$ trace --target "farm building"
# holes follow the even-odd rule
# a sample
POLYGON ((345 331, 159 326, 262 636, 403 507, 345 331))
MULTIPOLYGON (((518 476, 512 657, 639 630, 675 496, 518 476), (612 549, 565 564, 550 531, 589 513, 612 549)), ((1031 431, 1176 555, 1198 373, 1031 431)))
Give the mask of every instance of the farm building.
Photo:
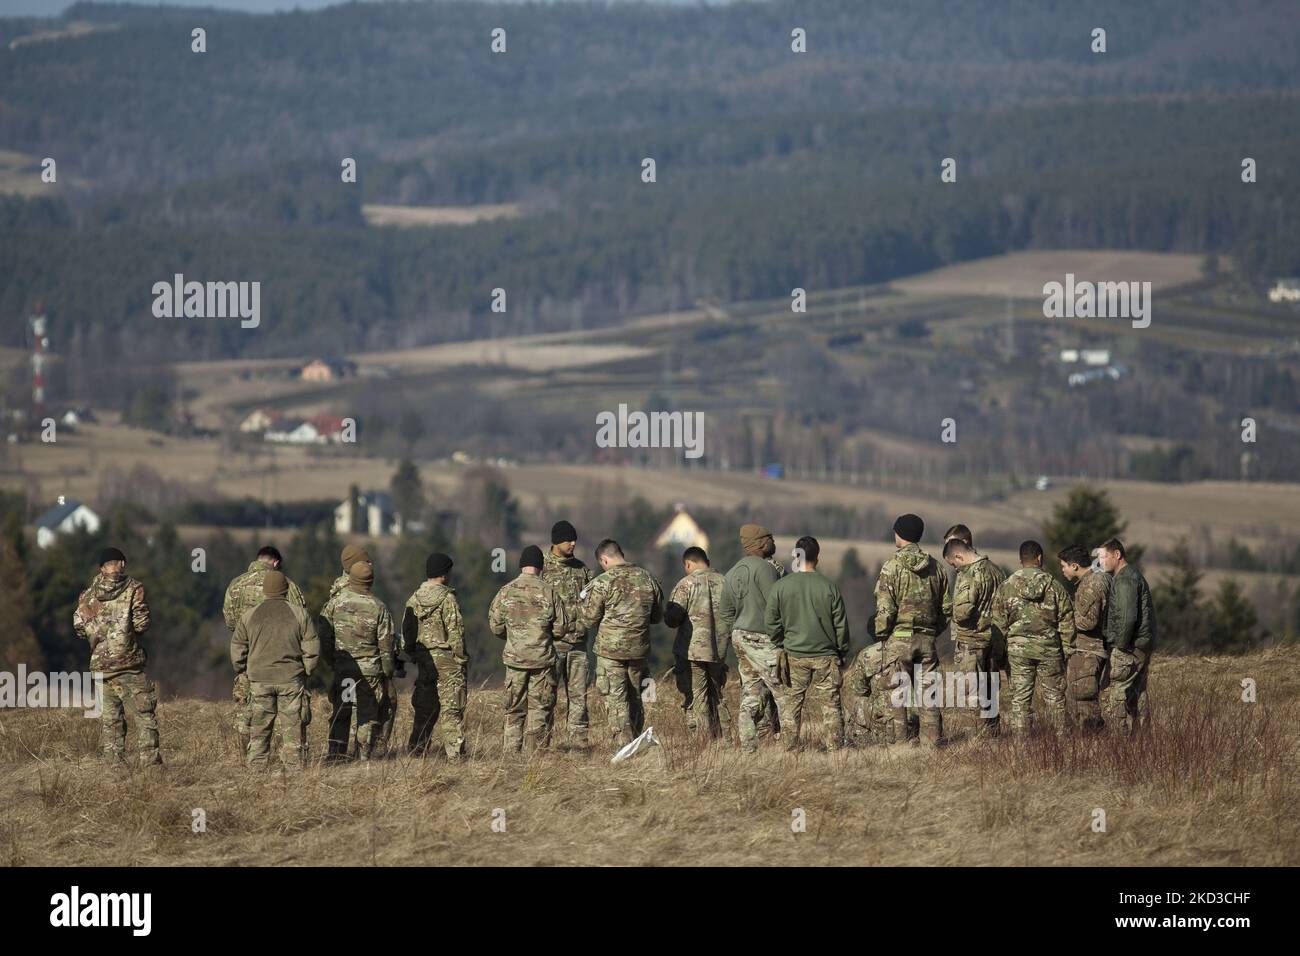
POLYGON ((74 499, 66 499, 61 503, 51 508, 36 519, 37 545, 43 549, 50 547, 59 534, 69 533, 78 528, 94 533, 100 526, 100 518, 93 510, 74 499))

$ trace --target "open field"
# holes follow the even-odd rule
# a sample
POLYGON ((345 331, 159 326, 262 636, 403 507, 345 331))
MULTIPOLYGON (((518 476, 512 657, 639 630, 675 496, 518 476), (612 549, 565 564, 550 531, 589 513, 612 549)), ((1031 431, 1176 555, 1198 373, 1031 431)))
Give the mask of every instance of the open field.
POLYGON ((957 264, 890 283, 891 287, 905 292, 921 294, 1004 296, 1016 298, 1043 298, 1043 284, 1052 281, 1063 282, 1066 273, 1073 273, 1078 281, 1150 281, 1155 291, 1200 280, 1201 255, 1126 251, 1043 250, 1015 253, 957 264))
MULTIPOLYGON (((1300 861, 1300 818, 1296 817, 1300 681, 1282 650, 1238 658, 1157 658, 1151 681, 1153 730, 1135 741, 1038 734, 1029 737, 971 740, 948 712, 951 745, 938 751, 873 747, 827 754, 811 742, 820 721, 817 706, 805 712, 804 751, 787 755, 775 744, 746 759, 731 743, 700 746, 687 736, 674 690, 661 682, 647 716, 664 745, 621 765, 610 766, 607 748, 588 756, 565 752, 528 757, 502 755, 500 699, 495 691, 472 690, 467 718, 471 757, 461 764, 397 757, 365 766, 312 764, 301 775, 252 775, 240 768, 226 705, 169 699, 159 710, 165 770, 106 771, 94 756, 98 723, 69 711, 5 711, 0 717, 0 863, 11 865, 471 865, 593 864, 598 865, 1294 865, 1300 861), (1258 680, 1258 704, 1240 702, 1240 680, 1258 680), (206 833, 192 833, 193 810, 206 814, 206 833), (1107 814, 1104 834, 1090 828, 1097 808, 1107 814), (793 833, 795 810, 804 810, 807 832, 793 833), (505 833, 491 829, 504 810, 505 833)), ((314 755, 324 747, 324 702, 316 697, 311 734, 314 755)), ((395 738, 405 740, 411 713, 404 688, 395 738)), ((593 734, 603 725, 604 709, 593 692, 593 734)))
POLYGON ((362 211, 366 221, 370 226, 392 226, 408 228, 468 225, 478 222, 504 218, 516 218, 522 213, 518 203, 504 203, 467 206, 418 206, 375 204, 363 204, 362 211))

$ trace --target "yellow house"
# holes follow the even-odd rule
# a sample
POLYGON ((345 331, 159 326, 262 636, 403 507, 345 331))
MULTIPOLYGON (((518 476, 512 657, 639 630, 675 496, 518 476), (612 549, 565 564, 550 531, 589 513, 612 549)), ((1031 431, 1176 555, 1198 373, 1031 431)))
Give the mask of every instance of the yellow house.
POLYGON ((698 547, 707 551, 709 543, 708 536, 694 519, 687 513, 682 504, 677 504, 676 513, 656 539, 655 546, 660 549, 670 549, 684 550, 690 547, 698 547))

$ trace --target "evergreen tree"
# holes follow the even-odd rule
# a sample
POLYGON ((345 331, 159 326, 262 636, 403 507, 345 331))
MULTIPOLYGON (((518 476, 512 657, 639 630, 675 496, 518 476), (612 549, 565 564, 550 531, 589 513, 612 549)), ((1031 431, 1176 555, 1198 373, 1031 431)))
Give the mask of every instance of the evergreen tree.
MULTIPOLYGON (((1122 522, 1118 511, 1105 491, 1078 484, 1070 490, 1067 499, 1054 508, 1052 517, 1042 525, 1043 543, 1047 558, 1043 564, 1050 569, 1059 570, 1055 557, 1060 550, 1071 544, 1079 544, 1090 551, 1112 536, 1122 539, 1126 524, 1122 522)), ((1130 563, 1140 564, 1143 549, 1125 540, 1126 558, 1130 563)))
POLYGON ((1210 607, 1209 616, 1209 641, 1211 649, 1220 653, 1242 653, 1250 649, 1257 639, 1256 631, 1258 620, 1253 605, 1246 599, 1238 582, 1233 578, 1227 578, 1221 584, 1210 607))
POLYGON ((405 521, 418 521, 425 517, 426 501, 421 477, 418 469, 409 458, 405 458, 400 463, 390 481, 389 490, 395 508, 405 521))
POLYGON ((1171 555, 1169 568, 1153 588, 1153 600, 1159 611, 1159 624, 1162 643, 1168 634, 1172 639, 1171 643, 1188 648, 1200 648, 1206 643, 1206 608, 1202 605, 1199 587, 1202 574, 1193 561, 1185 541, 1180 539, 1171 555))

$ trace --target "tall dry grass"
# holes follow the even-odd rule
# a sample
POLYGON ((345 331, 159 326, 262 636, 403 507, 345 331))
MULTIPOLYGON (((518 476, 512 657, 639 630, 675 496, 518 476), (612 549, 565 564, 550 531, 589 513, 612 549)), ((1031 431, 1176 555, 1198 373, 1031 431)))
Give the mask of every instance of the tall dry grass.
MULTIPOLYGON (((1153 726, 1135 738, 1036 735, 955 741, 941 750, 866 748, 827 753, 811 744, 819 709, 807 714, 807 749, 791 754, 774 745, 746 758, 732 743, 708 744, 690 738, 671 689, 662 688, 648 715, 664 745, 625 764, 610 766, 608 748, 589 755, 560 751, 528 757, 502 753, 500 696, 484 688, 471 692, 468 726, 471 754, 465 762, 398 757, 365 765, 312 763, 300 774, 252 774, 241 766, 225 703, 167 700, 159 711, 166 769, 108 769, 95 757, 98 723, 70 712, 0 712, 0 862, 8 865, 151 864, 213 865, 538 864, 654 865, 739 864, 1055 864, 1294 864, 1300 860, 1300 818, 1296 814, 1300 683, 1284 650, 1235 659, 1158 659, 1152 679, 1153 726), (1258 680, 1258 703, 1241 702, 1241 677, 1258 680), (1106 832, 1091 827, 1097 809, 1105 810, 1106 832), (196 811, 202 811, 204 832, 195 832, 196 811)), ((319 699, 310 739, 317 757, 324 749, 324 712, 319 699)), ((404 691, 396 736, 409 732, 409 691, 404 691)), ((604 711, 593 693, 593 729, 603 726, 604 711)))

